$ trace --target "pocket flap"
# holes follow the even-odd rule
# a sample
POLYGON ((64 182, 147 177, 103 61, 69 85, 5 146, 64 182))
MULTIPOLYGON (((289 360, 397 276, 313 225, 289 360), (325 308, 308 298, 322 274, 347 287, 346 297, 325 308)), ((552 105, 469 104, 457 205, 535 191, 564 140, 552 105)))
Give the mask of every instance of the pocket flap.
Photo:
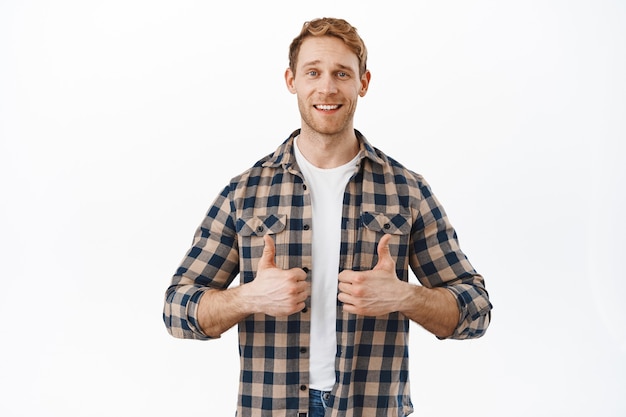
POLYGON ((402 235, 410 233, 411 227, 410 219, 401 214, 391 214, 368 212, 364 212, 361 216, 361 221, 366 228, 373 231, 386 233, 389 234, 402 235))
POLYGON ((262 236, 268 234, 275 234, 284 230, 286 226, 287 216, 283 214, 282 215, 276 214, 270 214, 263 216, 255 216, 248 218, 240 218, 237 220, 236 227, 237 233, 243 236, 262 236))

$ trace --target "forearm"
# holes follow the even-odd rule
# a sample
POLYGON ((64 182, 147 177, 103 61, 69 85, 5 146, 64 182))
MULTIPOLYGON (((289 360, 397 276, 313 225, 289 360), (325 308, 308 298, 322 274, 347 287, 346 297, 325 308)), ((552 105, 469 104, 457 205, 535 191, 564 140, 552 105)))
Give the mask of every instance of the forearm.
POLYGON ((452 293, 444 288, 429 288, 406 283, 407 289, 402 297, 400 310, 405 316, 419 324, 427 330, 440 338, 446 338, 452 335, 458 325, 460 314, 456 299, 452 293))
POLYGON ((250 304, 242 300, 242 286, 224 290, 206 290, 200 299, 198 307, 197 316, 199 325, 203 333, 212 338, 218 338, 222 334, 243 320, 253 312, 246 307, 250 304))

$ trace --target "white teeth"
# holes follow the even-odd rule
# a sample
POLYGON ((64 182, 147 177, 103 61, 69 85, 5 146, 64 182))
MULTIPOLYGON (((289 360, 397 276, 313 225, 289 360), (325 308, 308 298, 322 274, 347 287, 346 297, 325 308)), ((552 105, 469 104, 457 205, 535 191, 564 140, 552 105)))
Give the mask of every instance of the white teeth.
POLYGON ((338 105, 317 105, 316 108, 321 110, 325 110, 325 111, 337 109, 340 106, 338 105))

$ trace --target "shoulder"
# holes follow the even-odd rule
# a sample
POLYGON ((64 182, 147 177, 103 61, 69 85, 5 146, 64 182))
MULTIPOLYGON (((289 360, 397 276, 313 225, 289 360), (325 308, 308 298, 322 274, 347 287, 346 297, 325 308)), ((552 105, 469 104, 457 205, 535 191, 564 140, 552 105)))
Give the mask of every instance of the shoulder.
POLYGON ((282 172, 289 167, 292 159, 292 152, 293 140, 300 130, 296 130, 276 148, 273 152, 268 154, 257 161, 249 168, 231 179, 230 184, 231 188, 236 188, 241 185, 250 186, 258 185, 264 181, 269 179, 282 172))
POLYGON ((403 164, 396 159, 387 154, 379 148, 372 145, 362 133, 356 130, 357 136, 361 142, 361 151, 366 162, 363 169, 371 171, 374 177, 387 183, 390 182, 419 188, 426 183, 423 176, 403 164))
POLYGON ((390 174, 396 184, 406 184, 406 186, 418 189, 429 188, 429 185, 423 175, 408 167, 404 164, 393 157, 387 154, 378 148, 374 147, 373 150, 382 162, 382 167, 383 171, 390 174))

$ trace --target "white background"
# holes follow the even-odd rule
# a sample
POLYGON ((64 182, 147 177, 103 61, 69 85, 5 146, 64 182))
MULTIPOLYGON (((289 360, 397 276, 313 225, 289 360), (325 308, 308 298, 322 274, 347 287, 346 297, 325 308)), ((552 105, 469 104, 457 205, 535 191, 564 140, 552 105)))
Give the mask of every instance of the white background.
POLYGON ((626 318, 624 257, 626 160, 626 3, 619 1, 323 1, 311 2, 107 1, 5 1, 0 1, 0 290, 1 297, 0 416, 233 416, 235 409, 238 363, 234 330, 214 342, 180 341, 168 336, 161 320, 163 294, 209 204, 229 179, 275 148, 300 123, 295 100, 282 83, 289 44, 305 20, 323 16, 344 17, 357 27, 369 48, 372 81, 368 95, 360 101, 355 124, 373 144, 425 176, 444 205, 473 264, 484 275, 494 306, 492 325, 484 338, 473 341, 439 341, 415 325, 411 337, 412 394, 418 416, 626 416, 626 318))

